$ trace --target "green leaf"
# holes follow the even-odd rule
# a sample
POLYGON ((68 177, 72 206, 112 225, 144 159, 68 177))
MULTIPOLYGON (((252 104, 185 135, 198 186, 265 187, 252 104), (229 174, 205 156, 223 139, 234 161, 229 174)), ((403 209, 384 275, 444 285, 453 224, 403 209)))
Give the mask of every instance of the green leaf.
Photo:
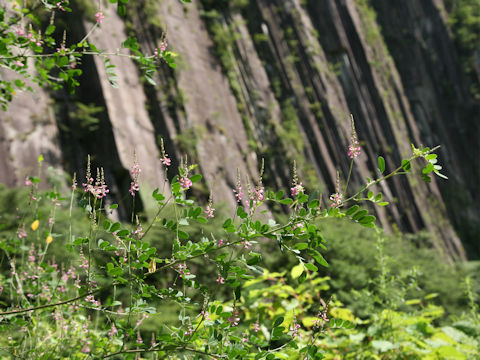
POLYGON ((77 238, 73 241, 73 245, 80 245, 88 242, 89 241, 88 238, 77 238))
POLYGON ((358 220, 360 224, 365 224, 372 223, 376 220, 375 216, 371 215, 367 215, 358 220))
POLYGON ((68 64, 69 63, 68 58, 69 57, 63 56, 58 60, 57 66, 62 67, 68 64))
POLYGON ((404 171, 409 172, 411 169, 411 164, 409 160, 402 160, 401 165, 404 171))
POLYGON ((378 193, 375 197, 375 202, 377 202, 381 200, 383 196, 382 193, 378 193))
POLYGON ((367 198, 371 200, 371 198, 372 200, 374 195, 373 191, 368 191, 367 196, 367 198))
POLYGON ((434 165, 430 163, 425 166, 425 167, 422 171, 423 174, 428 174, 433 171, 434 171, 434 165))
POLYGON ((376 205, 382 206, 386 206, 390 203, 388 202, 380 202, 376 205))
POLYGON ((45 32, 45 35, 50 35, 54 32, 56 27, 54 27, 56 26, 52 24, 48 26, 45 32))
POLYGON ((318 207, 319 203, 319 200, 317 199, 315 199, 311 201, 308 204, 308 208, 314 208, 318 207))
POLYGON ((321 254, 317 252, 318 253, 311 256, 321 265, 325 267, 329 267, 329 265, 328 263, 321 254))
POLYGON ((315 272, 319 271, 318 270, 318 267, 311 263, 305 263, 305 267, 309 270, 315 272))
POLYGON ((353 220, 357 220, 368 214, 368 211, 366 210, 361 210, 357 212, 352 218, 353 220))
POLYGON ((103 226, 104 230, 108 230, 110 226, 111 223, 109 222, 111 221, 105 220, 103 226))
POLYGON ((115 232, 120 229, 121 225, 119 222, 115 222, 117 223, 114 223, 111 227, 109 231, 113 233, 114 232, 115 232))
POLYGON ((298 278, 304 272, 304 268, 302 264, 299 264, 295 266, 291 269, 291 277, 294 279, 298 278))
POLYGON ((285 317, 281 316, 277 318, 276 318, 274 322, 273 326, 276 327, 280 325, 284 322, 284 318, 285 317))
POLYGON ((109 270, 108 271, 109 275, 114 276, 118 276, 123 274, 123 272, 122 268, 118 267, 115 267, 109 270))
POLYGON ((347 216, 349 216, 355 213, 359 208, 359 206, 358 205, 354 205, 348 209, 346 213, 347 216))
POLYGON ((116 235, 119 237, 124 237, 128 235, 129 235, 129 231, 125 229, 118 231, 116 235))
POLYGON ((293 202, 294 201, 290 198, 288 198, 280 200, 280 203, 286 205, 292 204, 293 202))
POLYGON ((202 179, 202 175, 198 174, 196 174, 192 176, 191 175, 190 179, 192 182, 193 183, 200 181, 202 179))
POLYGON ((378 164, 378 166, 380 173, 383 173, 385 170, 385 161, 383 157, 381 156, 379 156, 377 160, 378 164))
POLYGON ((185 240, 189 238, 189 234, 181 230, 178 230, 178 236, 180 239, 184 239, 185 240))
POLYGON ((277 201, 282 199, 284 195, 284 191, 280 190, 275 194, 275 200, 277 200, 277 201))
POLYGON ((118 204, 113 204, 108 208, 112 210, 114 209, 117 209, 118 208, 118 204))
POLYGON ((293 246, 293 249, 299 250, 303 250, 308 248, 308 244, 306 243, 298 243, 293 246))
POLYGON ((121 17, 126 16, 126 6, 123 4, 118 3, 117 8, 117 12, 121 17))
POLYGON ((430 176, 425 174, 421 174, 421 177, 424 182, 429 183, 431 182, 431 180, 430 176))

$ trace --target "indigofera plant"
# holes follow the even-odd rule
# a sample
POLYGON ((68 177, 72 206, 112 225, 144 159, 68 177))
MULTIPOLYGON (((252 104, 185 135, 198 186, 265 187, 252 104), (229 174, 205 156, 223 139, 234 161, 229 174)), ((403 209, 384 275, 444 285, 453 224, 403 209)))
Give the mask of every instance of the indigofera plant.
MULTIPOLYGON (((58 263, 49 256, 49 248, 54 246, 55 212, 51 213, 47 222, 39 220, 38 205, 42 198, 38 191, 39 176, 27 179, 31 190, 29 215, 34 219, 29 227, 26 215, 20 220, 17 233, 2 241, 2 257, 8 260, 10 271, 3 282, 2 295, 4 307, 0 313, 2 330, 20 334, 2 340, 2 351, 22 357, 41 358, 63 344, 69 343, 69 358, 134 357, 139 354, 156 354, 151 356, 227 358, 273 358, 296 351, 309 360, 323 358, 322 341, 328 329, 353 328, 355 318, 335 318, 337 303, 321 297, 323 279, 315 275, 321 266, 329 267, 322 253, 328 243, 316 223, 323 218, 333 217, 356 222, 365 227, 375 227, 375 217, 355 203, 370 201, 382 206, 380 194, 361 197, 371 186, 397 175, 408 175, 411 162, 421 158, 428 160, 422 175, 430 173, 435 148, 414 149, 412 156, 389 174, 384 175, 385 163, 379 158, 379 178, 369 179, 362 189, 348 197, 348 187, 342 192, 339 185, 331 206, 322 206, 321 194, 307 194, 294 170, 293 186, 288 197, 283 190, 275 191, 265 190, 260 176, 255 186, 247 182, 247 194, 243 194, 241 173, 234 193, 239 201, 234 216, 221 219, 221 236, 207 233, 192 235, 192 225, 207 226, 210 222, 219 220, 213 213, 212 196, 205 207, 189 196, 189 189, 202 180, 202 175, 194 173, 196 168, 183 159, 167 191, 153 190, 152 197, 159 209, 146 225, 142 225, 132 205, 131 225, 113 221, 108 216, 119 205, 104 203, 109 193, 100 168, 94 180, 89 164, 83 189, 78 189, 75 180, 69 200, 51 192, 55 208, 69 202, 70 210, 75 198, 89 219, 90 229, 86 234, 75 235, 75 228, 67 234, 55 234, 64 238, 73 260, 69 263, 58 263), (266 242, 276 242, 280 252, 296 259, 297 265, 292 268, 290 277, 273 275, 265 268, 262 252, 266 242), (170 253, 160 253, 153 243, 151 228, 161 229, 171 247, 170 253), (276 203, 286 206, 289 216, 282 223, 262 209, 276 203), (286 296, 293 297, 300 306, 279 311, 279 307, 267 305, 286 296), (165 306, 173 307, 178 315, 177 321, 162 322, 162 313, 165 306), (276 292, 269 293, 264 290, 251 290, 257 283, 275 280, 276 292), (144 340, 144 323, 154 325, 150 341, 144 340), (202 269, 209 269, 210 277, 202 273, 202 269)), ((133 202, 139 190, 140 164, 135 155, 131 172, 130 196, 133 202)), ((171 161, 163 161, 166 172, 171 161)))

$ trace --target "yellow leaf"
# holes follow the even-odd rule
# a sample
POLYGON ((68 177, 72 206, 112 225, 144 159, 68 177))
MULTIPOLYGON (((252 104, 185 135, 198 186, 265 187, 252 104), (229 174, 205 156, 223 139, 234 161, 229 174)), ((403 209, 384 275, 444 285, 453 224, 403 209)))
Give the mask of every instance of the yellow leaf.
POLYGON ((39 225, 39 220, 35 220, 31 225, 31 229, 34 231, 36 231, 38 229, 39 225))
POLYGON ((292 268, 291 273, 291 277, 294 279, 298 278, 303 273, 304 269, 304 268, 303 264, 299 264, 292 268))
POLYGON ((156 271, 156 260, 154 259, 152 259, 149 264, 148 269, 148 273, 152 273, 156 271))
POLYGON ((46 242, 48 244, 52 243, 53 239, 53 238, 50 234, 48 237, 47 235, 46 242))

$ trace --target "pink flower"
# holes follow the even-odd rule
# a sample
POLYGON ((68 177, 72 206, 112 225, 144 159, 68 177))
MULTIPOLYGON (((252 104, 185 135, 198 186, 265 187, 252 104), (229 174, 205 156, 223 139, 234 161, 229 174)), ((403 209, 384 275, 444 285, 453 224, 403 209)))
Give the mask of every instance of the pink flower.
POLYGON ((300 327, 301 326, 297 323, 294 324, 293 323, 289 330, 292 331, 292 337, 295 338, 298 334, 298 330, 300 327))
POLYGON ((353 144, 349 145, 348 152, 347 154, 351 160, 357 157, 361 154, 361 148, 358 141, 355 141, 353 144))
POLYGON ((252 195, 253 206, 255 206, 264 200, 264 188, 260 183, 253 191, 253 197, 252 195))
POLYGON ((16 65, 14 66, 23 67, 24 67, 24 63, 23 63, 19 60, 17 60, 14 64, 16 65))
POLYGON ((172 159, 168 158, 168 154, 166 154, 160 159, 162 163, 162 164, 166 166, 170 166, 171 162, 171 160, 172 159))
POLYGON ((109 337, 111 338, 118 333, 118 331, 114 323, 112 326, 112 327, 108 333, 109 337))
POLYGON ((242 240, 241 245, 243 245, 245 249, 249 249, 251 245, 252 244, 248 241, 243 241, 242 240))
POLYGON ((162 52, 166 51, 168 44, 166 40, 165 40, 161 43, 160 48, 160 53, 164 53, 162 52))
POLYGON ((179 181, 183 189, 189 189, 193 184, 191 180, 187 177, 183 176, 179 181))
POLYGON ((237 326, 238 326, 240 319, 238 316, 238 312, 235 310, 231 317, 230 316, 227 320, 227 324, 228 322, 232 327, 237 326))
POLYGON ((337 207, 341 205, 343 196, 341 193, 335 193, 330 196, 330 201, 331 199, 332 203, 330 206, 331 207, 337 207))
POLYGON ((219 275, 218 274, 218 279, 217 277, 216 282, 220 284, 224 284, 225 283, 225 279, 219 275))
POLYGON ((29 179, 31 178, 26 178, 25 182, 25 186, 32 186, 33 184, 33 182, 29 179))
POLYGON ((101 24, 104 19, 104 16, 102 12, 97 12, 95 15, 95 19, 97 23, 101 24))
POLYGON ((222 246, 224 242, 224 240, 222 239, 220 239, 217 244, 218 247, 222 246))
POLYGON ((25 36, 25 28, 23 27, 17 27, 15 30, 15 34, 18 36, 25 36))
POLYGON ((358 140, 354 122, 353 115, 351 115, 351 141, 348 150, 347 154, 351 160, 359 156, 361 152, 361 148, 360 148, 358 140))
POLYGON ((62 55, 66 55, 64 54, 68 51, 67 47, 66 49, 64 44, 62 44, 61 47, 56 49, 58 51, 56 52, 62 55))
POLYGON ((241 202, 244 194, 242 190, 242 186, 240 185, 236 188, 238 189, 233 189, 233 191, 235 195, 236 200, 239 204, 241 202))
POLYGON ((260 331, 260 326, 258 322, 258 321, 252 325, 254 332, 256 332, 260 331))
POLYGON ((214 211, 216 210, 209 205, 207 205, 205 210, 204 213, 207 214, 207 217, 212 218, 214 217, 214 211))
POLYGON ((138 192, 139 191, 139 187, 138 183, 135 182, 133 181, 132 180, 129 191, 131 195, 132 196, 134 197, 135 196, 135 192, 138 192))
POLYGON ((243 342, 247 342, 248 340, 247 335, 248 334, 244 333, 243 332, 241 340, 243 342))
POLYGON ((140 223, 137 228, 133 233, 135 236, 136 234, 138 238, 141 239, 143 236, 144 235, 142 226, 141 225, 140 223))
POLYGON ((63 8, 62 3, 65 1, 63 0, 58 2, 57 1, 56 5, 58 9, 65 12, 66 10, 63 8))
POLYGON ((291 188, 291 195, 293 196, 297 196, 299 193, 304 191, 304 186, 303 188, 302 183, 301 183, 297 185, 295 185, 295 186, 291 188))
POLYGON ((19 239, 21 239, 27 236, 27 234, 23 226, 21 227, 17 230, 17 235, 19 239))

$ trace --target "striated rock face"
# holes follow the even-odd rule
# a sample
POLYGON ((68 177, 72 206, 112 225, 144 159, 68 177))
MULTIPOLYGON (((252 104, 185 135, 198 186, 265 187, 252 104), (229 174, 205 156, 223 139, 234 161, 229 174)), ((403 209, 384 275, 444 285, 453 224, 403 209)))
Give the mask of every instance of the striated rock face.
MULTIPOLYGON (((47 92, 30 83, 29 84, 34 89, 34 93, 21 93, 17 95, 9 106, 7 111, 0 113, 0 181, 10 186, 23 186, 27 177, 38 175, 38 155, 43 153, 44 159, 42 166, 46 168, 51 167, 61 171, 62 154, 59 147, 58 134, 50 98, 47 92)), ((16 79, 15 74, 1 70, 0 76, 6 79, 16 79)))
MULTIPOLYGON (((476 76, 465 76, 447 21, 447 14, 441 0, 392 0, 318 0, 198 1, 184 6, 178 1, 139 0, 130 6, 126 21, 109 8, 101 32, 96 32, 93 39, 97 46, 114 52, 127 33, 136 35, 143 50, 152 54, 166 30, 170 48, 179 54, 176 70, 162 66, 153 86, 143 81, 140 71, 130 59, 110 56, 108 61, 116 67, 118 89, 111 87, 103 58, 87 59, 82 66, 85 76, 75 97, 52 93, 55 113, 41 110, 51 120, 30 140, 29 153, 49 151, 50 164, 61 164, 70 173, 84 167, 87 154, 92 154, 94 166, 104 166, 113 197, 126 192, 130 182, 128 170, 132 166, 134 149, 142 169, 143 206, 148 206, 149 191, 167 181, 159 159, 161 137, 173 162, 169 178, 186 154, 191 162, 197 162, 207 184, 199 193, 206 198, 211 189, 215 201, 235 205, 233 193, 239 169, 245 189, 247 180, 256 185, 262 157, 265 161, 264 183, 269 187, 288 189, 291 184, 292 164, 296 161, 299 177, 308 188, 322 192, 324 204, 328 204, 328 194, 334 192, 337 169, 345 179, 350 168, 346 152, 351 136, 349 116, 353 114, 363 151, 353 169, 351 187, 358 187, 366 177, 375 177, 378 155, 384 156, 389 171, 411 154, 411 145, 442 145, 440 157, 450 181, 434 181, 427 186, 417 177, 396 177, 378 188, 391 203, 388 208, 375 208, 380 223, 390 232, 391 224, 403 231, 416 232, 425 228, 431 234, 434 246, 451 258, 479 257, 480 249, 475 242, 479 235, 478 182, 480 171, 473 151, 478 145, 479 105, 470 90, 476 76)), ((12 104, 0 123, 0 154, 11 154, 0 158, 0 181, 13 185, 20 184, 29 161, 20 157, 18 129, 28 129, 30 124, 18 125, 40 109, 34 103, 20 109, 12 104)), ((75 19, 71 23, 76 35, 70 41, 78 41, 90 26, 85 20, 75 19)), ((48 97, 39 91, 36 96, 48 97)))

